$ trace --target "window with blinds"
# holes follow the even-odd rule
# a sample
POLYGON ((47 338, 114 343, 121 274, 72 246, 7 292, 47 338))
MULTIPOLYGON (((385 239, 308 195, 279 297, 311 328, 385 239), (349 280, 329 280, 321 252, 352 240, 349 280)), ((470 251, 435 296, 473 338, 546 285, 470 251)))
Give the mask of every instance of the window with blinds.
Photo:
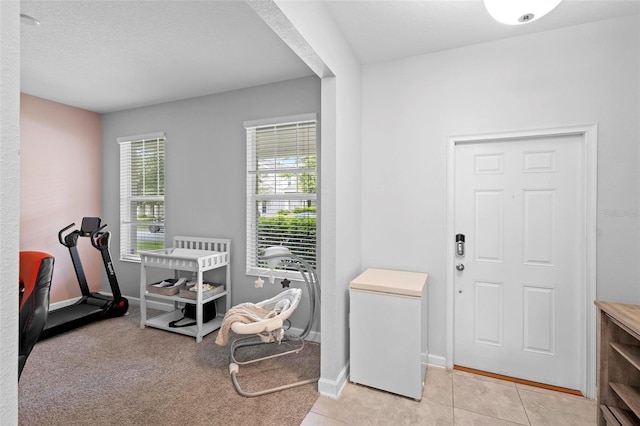
POLYGON ((316 220, 317 166, 315 114, 274 120, 278 124, 245 123, 247 140, 247 274, 258 275, 267 267, 260 260, 260 252, 270 246, 285 246, 294 254, 302 258, 315 267, 317 253, 316 235, 317 231, 316 220))
POLYGON ((140 261, 139 251, 161 249, 165 246, 164 236, 165 204, 164 196, 165 192, 165 138, 163 133, 117 139, 120 146, 120 260, 140 261))

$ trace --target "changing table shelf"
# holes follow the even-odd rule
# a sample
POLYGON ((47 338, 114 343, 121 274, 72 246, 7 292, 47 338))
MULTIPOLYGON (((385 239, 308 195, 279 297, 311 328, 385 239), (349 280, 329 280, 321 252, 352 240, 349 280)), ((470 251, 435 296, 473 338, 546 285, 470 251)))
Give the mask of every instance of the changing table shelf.
MULTIPOLYGON (((197 325, 193 325, 179 328, 172 328, 167 325, 171 322, 178 320, 184 316, 180 310, 174 310, 169 312, 147 319, 145 323, 147 326, 190 336, 198 337, 198 330, 197 325)), ((222 317, 216 317, 216 318, 206 323, 202 323, 202 337, 220 328, 222 321, 222 317)))
POLYGON ((195 337, 197 342, 201 342, 204 336, 218 329, 222 322, 222 314, 203 324, 203 304, 225 297, 226 311, 230 308, 231 285, 230 272, 230 253, 231 239, 175 236, 173 248, 151 251, 140 252, 141 262, 140 291, 141 323, 140 328, 151 327, 195 337), (173 270, 177 279, 180 271, 196 272, 198 289, 195 300, 175 295, 166 295, 151 293, 147 290, 147 270, 150 267, 173 270), (207 271, 226 267, 225 290, 219 293, 205 298, 202 291, 203 273, 207 271), (196 325, 181 327, 169 327, 169 323, 183 317, 181 306, 187 303, 196 304, 196 325), (147 317, 147 300, 169 301, 173 303, 173 310, 150 318, 147 317))

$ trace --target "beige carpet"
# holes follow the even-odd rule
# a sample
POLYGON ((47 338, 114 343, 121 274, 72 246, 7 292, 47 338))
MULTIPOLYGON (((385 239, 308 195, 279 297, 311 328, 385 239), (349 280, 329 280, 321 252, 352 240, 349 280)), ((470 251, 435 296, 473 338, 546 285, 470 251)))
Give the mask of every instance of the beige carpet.
MULTIPOLYGON (((228 373, 228 347, 220 347, 214 343, 216 332, 209 334, 198 344, 194 338, 151 328, 139 329, 139 308, 133 306, 128 316, 97 322, 38 343, 26 363, 19 385, 19 425, 299 425, 318 397, 317 384, 311 384, 255 398, 245 398, 237 394, 228 373)), ((320 349, 318 344, 307 344, 301 353, 242 367, 238 375, 239 381, 247 392, 319 376, 320 349)))

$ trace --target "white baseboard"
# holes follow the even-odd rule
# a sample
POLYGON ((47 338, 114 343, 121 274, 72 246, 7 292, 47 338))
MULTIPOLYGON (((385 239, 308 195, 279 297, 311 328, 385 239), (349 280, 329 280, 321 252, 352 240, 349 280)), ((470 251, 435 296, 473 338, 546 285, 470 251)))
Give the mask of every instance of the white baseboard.
MULTIPOLYGON (((341 393, 348 379, 349 363, 341 370, 341 371, 337 379, 335 380, 320 379, 318 383, 318 392, 322 395, 336 400, 339 399, 341 393)), ((422 353, 421 358, 421 362, 423 374, 428 366, 431 366, 439 368, 446 368, 445 356, 430 355, 427 353, 422 353)))
MULTIPOLYGON (((173 310, 173 304, 157 301, 151 301, 151 300, 147 302, 147 307, 151 308, 165 311, 169 311, 173 310)), ((77 302, 81 297, 78 297, 70 299, 53 303, 50 304, 49 310, 52 311, 66 307, 71 305, 77 302)), ((125 296, 131 306, 140 306, 140 299, 136 297, 125 296)), ((102 292, 99 293, 108 296, 113 297, 112 293, 102 292)))
MULTIPOLYGON (((157 301, 153 300, 148 300, 146 304, 148 308, 161 310, 164 311, 173 311, 174 307, 173 303, 157 301)), ((140 306, 140 300, 138 297, 134 297, 126 296, 128 300, 130 305, 135 306, 140 306)))
POLYGON ((339 399, 340 395, 346 384, 349 374, 349 361, 340 372, 336 380, 330 380, 321 378, 318 383, 318 392, 322 395, 336 400, 339 399))
MULTIPOLYGON (((335 381, 324 379, 320 379, 318 383, 318 390, 321 395, 334 399, 339 399, 340 394, 345 386, 349 376, 349 363, 341 370, 341 371, 338 377, 335 381)), ((445 358, 441 356, 432 355, 427 352, 423 352, 421 355, 421 364, 423 376, 429 365, 432 365, 445 368, 445 358)))
POLYGON ((429 356, 428 352, 422 352, 421 355, 421 365, 426 366, 429 362, 428 363, 429 356))
MULTIPOLYGON (((320 333, 315 331, 311 331, 305 340, 306 341, 314 342, 317 343, 321 343, 321 335, 320 333)), ((291 333, 299 336, 303 331, 303 329, 294 327, 291 327, 288 331, 292 332, 291 333)))
MULTIPOLYGON (((156 309, 166 311, 171 311, 175 308, 172 303, 158 301, 152 300, 148 300, 146 304, 148 308, 156 309)), ((318 343, 321 343, 321 333, 316 331, 312 330, 308 336, 305 340, 318 343)), ((131 297, 127 296, 130 305, 136 306, 140 306, 140 299, 137 297, 131 297)), ((298 335, 302 333, 303 329, 293 327, 289 329, 293 333, 298 335)))
POLYGON ((446 368, 446 358, 443 356, 428 354, 428 362, 427 360, 428 365, 433 365, 441 367, 446 368))
POLYGON ((51 303, 49 307, 49 311, 54 311, 58 309, 65 308, 63 307, 69 306, 77 302, 81 297, 77 297, 75 298, 66 300, 53 303, 51 303))
MULTIPOLYGON (((166 312, 172 311, 174 307, 173 303, 151 300, 147 300, 146 304, 148 308, 161 310, 166 312)), ((308 336, 305 340, 312 342, 321 343, 321 333, 316 331, 311 331, 308 336)), ((140 298, 134 297, 126 296, 131 306, 140 306, 140 298)), ((295 328, 291 327, 290 331, 295 334, 301 334, 303 330, 299 328, 295 328)), ((58 302, 59 303, 64 303, 66 304, 59 307, 63 307, 73 303, 79 299, 75 299, 70 301, 58 302)), ((107 295, 112 296, 112 293, 101 293, 107 295)), ((223 316, 219 314, 218 316, 223 316)))

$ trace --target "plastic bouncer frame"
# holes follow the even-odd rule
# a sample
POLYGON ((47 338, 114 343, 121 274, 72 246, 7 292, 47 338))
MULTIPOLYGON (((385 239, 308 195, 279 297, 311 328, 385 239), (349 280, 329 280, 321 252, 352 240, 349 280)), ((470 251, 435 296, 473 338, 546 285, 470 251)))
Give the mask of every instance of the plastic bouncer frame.
POLYGON ((289 269, 297 269, 304 280, 309 294, 310 306, 310 315, 305 329, 298 335, 283 329, 284 323, 293 312, 301 300, 302 290, 298 288, 290 288, 271 298, 256 304, 258 306, 271 311, 278 302, 285 300, 289 300, 289 306, 277 315, 271 318, 247 324, 235 321, 231 326, 231 330, 238 334, 252 334, 252 336, 236 338, 230 345, 229 370, 234 387, 239 394, 245 397, 255 397, 296 387, 318 382, 320 376, 254 392, 249 392, 242 389, 237 377, 240 366, 261 362, 266 360, 299 353, 304 348, 318 309, 320 294, 319 282, 315 270, 304 260, 294 255, 286 247, 271 247, 265 250, 261 258, 270 261, 270 268, 284 266, 289 269), (260 345, 275 344, 279 345, 283 342, 294 342, 292 349, 261 357, 240 361, 236 358, 236 351, 241 348, 260 345))

